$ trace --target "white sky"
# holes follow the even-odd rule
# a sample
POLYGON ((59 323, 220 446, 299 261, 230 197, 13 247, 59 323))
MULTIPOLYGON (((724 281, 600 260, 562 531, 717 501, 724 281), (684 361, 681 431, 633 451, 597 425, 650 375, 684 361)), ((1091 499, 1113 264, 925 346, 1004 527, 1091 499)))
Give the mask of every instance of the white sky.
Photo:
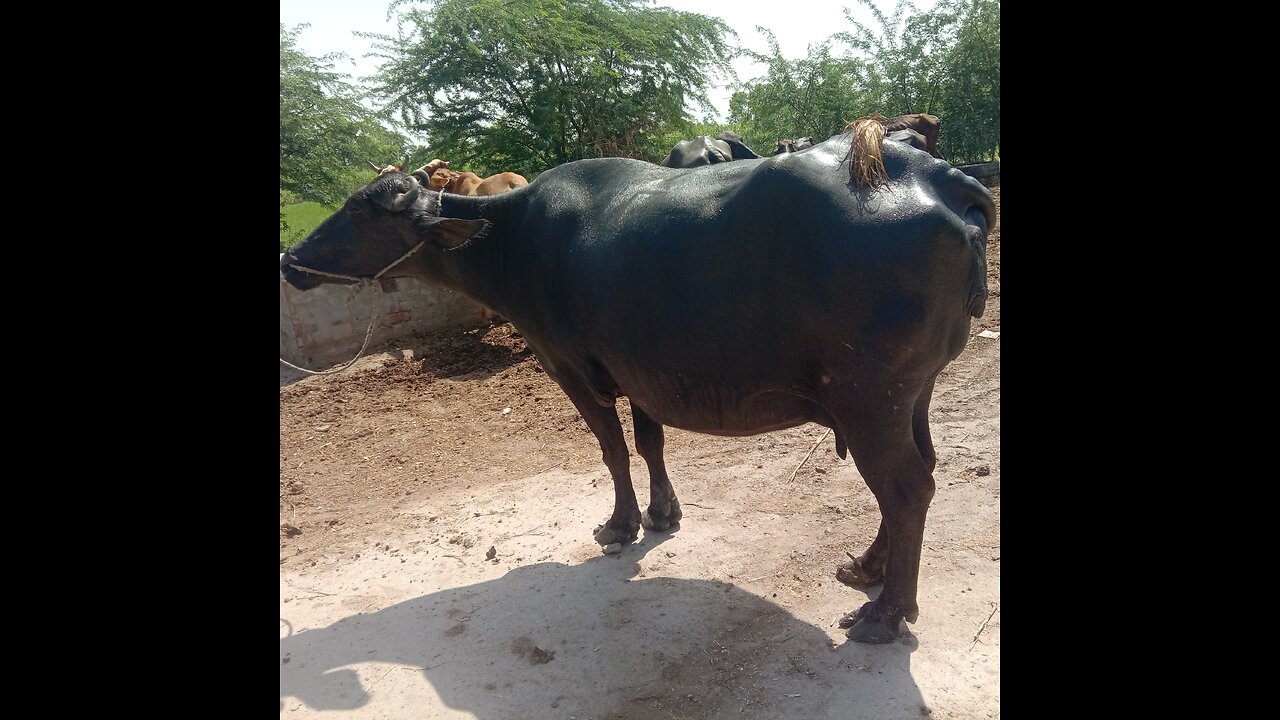
MULTIPOLYGON (((767 52, 768 47, 763 35, 754 29, 758 24, 774 32, 784 58, 795 60, 806 57, 809 44, 818 43, 835 32, 853 29, 842 13, 842 7, 850 7, 862 23, 875 27, 870 14, 855 0, 792 0, 781 2, 763 2, 759 0, 657 0, 654 5, 719 17, 737 32, 742 45, 759 52, 767 52)), ((351 74, 353 79, 376 72, 376 60, 362 58, 370 49, 371 41, 353 36, 353 30, 395 35, 394 22, 385 19, 389 2, 385 0, 281 0, 280 20, 288 29, 304 21, 311 24, 298 37, 298 48, 312 57, 343 51, 354 61, 353 65, 340 64, 336 69, 351 74)), ((711 90, 708 95, 720 114, 719 121, 727 120, 729 98, 733 90, 725 85, 711 90)), ((740 58, 733 63, 741 81, 764 75, 764 67, 740 58)), ((897 0, 875 0, 886 16, 891 12, 897 0)), ((933 7, 933 0, 915 0, 921 10, 933 7)))

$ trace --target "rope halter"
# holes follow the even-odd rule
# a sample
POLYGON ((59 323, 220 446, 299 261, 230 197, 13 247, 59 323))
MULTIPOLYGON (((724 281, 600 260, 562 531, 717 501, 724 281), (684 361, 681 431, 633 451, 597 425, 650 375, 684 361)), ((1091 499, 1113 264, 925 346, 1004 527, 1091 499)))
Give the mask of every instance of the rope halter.
MULTIPOLYGON (((359 277, 318 270, 292 263, 288 266, 298 271, 351 281, 355 284, 366 286, 376 283, 384 274, 408 258, 425 245, 426 240, 422 240, 410 250, 369 278, 359 277)), ((414 204, 420 195, 421 187, 414 175, 408 175, 407 179, 409 183, 409 189, 393 198, 388 199, 380 198, 379 202, 384 207, 392 212, 402 212, 414 204)))
POLYGON ((351 281, 354 284, 359 284, 362 288, 370 286, 380 287, 378 280, 387 272, 411 256, 425 245, 426 241, 424 239, 407 252, 375 274, 370 277, 360 277, 322 271, 291 263, 287 266, 299 271, 351 281))

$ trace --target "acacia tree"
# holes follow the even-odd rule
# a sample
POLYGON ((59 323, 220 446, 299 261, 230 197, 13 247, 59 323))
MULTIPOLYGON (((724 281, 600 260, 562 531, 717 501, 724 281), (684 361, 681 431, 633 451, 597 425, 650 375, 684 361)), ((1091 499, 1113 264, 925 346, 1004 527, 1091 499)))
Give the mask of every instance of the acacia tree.
POLYGON ((355 188, 367 183, 372 177, 367 161, 387 163, 406 157, 410 148, 406 138, 380 124, 374 114, 361 104, 361 92, 347 81, 348 75, 334 71, 334 63, 345 56, 339 52, 314 59, 296 47, 297 37, 306 24, 290 29, 280 24, 280 177, 281 205, 290 196, 331 206, 340 205, 355 188))
POLYGON ((1000 71, 999 52, 999 0, 940 0, 929 13, 919 13, 915 5, 907 0, 899 0, 888 17, 870 0, 858 0, 871 14, 877 27, 868 27, 844 11, 854 30, 837 33, 834 38, 850 45, 850 58, 862 59, 857 79, 867 94, 859 115, 878 113, 888 116, 910 113, 930 113, 941 117, 940 150, 954 162, 972 162, 991 158, 999 144, 1000 71))
POLYGON ((757 152, 770 153, 779 139, 809 136, 820 142, 839 132, 858 109, 867 103, 858 81, 860 61, 831 57, 830 40, 811 47, 806 58, 794 62, 782 57, 775 35, 759 25, 756 30, 765 36, 770 52, 765 54, 744 50, 744 54, 767 66, 766 76, 748 82, 731 96, 729 122, 757 152))
POLYGON ((998 151, 1000 136, 1000 0, 940 0, 933 13, 937 22, 953 28, 953 40, 942 58, 943 80, 941 91, 942 112, 951 120, 938 140, 946 156, 970 162, 993 159, 998 151))
POLYGON ((939 52, 949 43, 945 27, 936 22, 930 14, 919 14, 915 5, 907 0, 899 0, 887 17, 872 0, 857 0, 871 13, 876 27, 870 27, 855 19, 850 8, 844 8, 844 14, 854 28, 850 31, 837 32, 832 38, 845 42, 852 50, 850 57, 862 60, 857 67, 856 79, 865 94, 862 115, 880 113, 889 116, 911 113, 936 113, 943 73, 939 52))
POLYGON ((732 76, 730 49, 723 37, 734 33, 715 18, 663 8, 645 7, 640 0, 427 0, 401 16, 408 33, 397 37, 369 34, 382 62, 373 89, 379 99, 409 128, 428 136, 428 152, 482 174, 510 170, 531 176, 544 169, 573 160, 601 156, 662 157, 661 139, 667 127, 689 123, 686 101, 710 112, 707 87, 719 75, 732 76))

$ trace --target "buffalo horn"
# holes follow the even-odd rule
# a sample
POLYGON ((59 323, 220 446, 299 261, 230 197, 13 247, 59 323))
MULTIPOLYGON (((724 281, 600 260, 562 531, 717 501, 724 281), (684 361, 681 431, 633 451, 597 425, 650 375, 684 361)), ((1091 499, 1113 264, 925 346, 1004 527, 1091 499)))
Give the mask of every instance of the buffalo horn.
POLYGON ((418 198, 421 188, 416 178, 410 175, 407 179, 410 185, 407 191, 390 198, 384 196, 380 200, 380 204, 387 209, 393 212, 402 212, 413 204, 418 198))

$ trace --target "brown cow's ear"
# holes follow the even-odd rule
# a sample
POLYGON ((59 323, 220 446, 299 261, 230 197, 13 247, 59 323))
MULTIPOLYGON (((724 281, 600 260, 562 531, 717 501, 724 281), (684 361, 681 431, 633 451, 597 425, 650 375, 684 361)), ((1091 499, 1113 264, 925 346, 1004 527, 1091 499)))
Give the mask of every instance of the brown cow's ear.
POLYGON ((473 240, 481 238, 487 233, 489 222, 484 220, 472 220, 448 218, 442 218, 431 227, 433 241, 439 246, 446 250, 454 250, 465 246, 473 240))

